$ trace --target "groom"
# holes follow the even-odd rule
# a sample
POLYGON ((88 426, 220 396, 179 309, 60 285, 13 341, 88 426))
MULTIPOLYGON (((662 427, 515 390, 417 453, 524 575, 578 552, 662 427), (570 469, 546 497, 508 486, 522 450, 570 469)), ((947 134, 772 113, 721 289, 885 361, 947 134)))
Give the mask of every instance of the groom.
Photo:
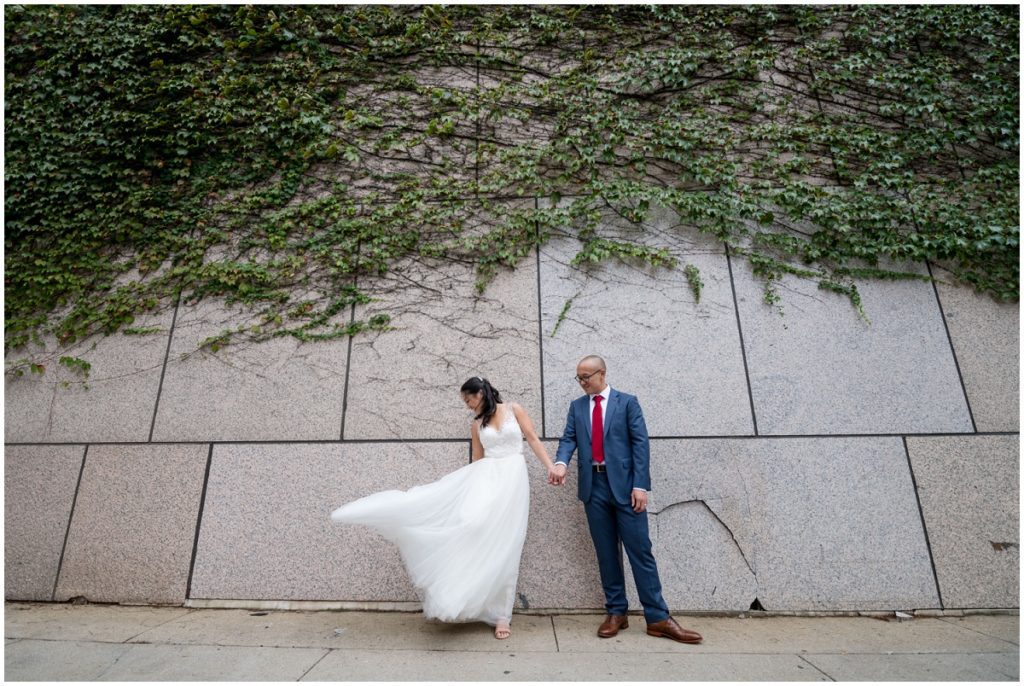
POLYGON ((642 412, 636 397, 611 389, 605 382, 606 367, 604 359, 590 354, 578 363, 575 377, 586 394, 570 403, 566 426, 559 443, 552 483, 562 485, 573 453, 579 451, 579 474, 578 497, 583 501, 598 561, 608 614, 598 630, 599 637, 610 638, 628 627, 624 574, 619 545, 621 541, 629 558, 646 621, 648 635, 668 638, 685 643, 700 643, 703 639, 698 633, 681 628, 670 615, 664 599, 649 536, 646 508, 650 484, 648 436, 642 412))

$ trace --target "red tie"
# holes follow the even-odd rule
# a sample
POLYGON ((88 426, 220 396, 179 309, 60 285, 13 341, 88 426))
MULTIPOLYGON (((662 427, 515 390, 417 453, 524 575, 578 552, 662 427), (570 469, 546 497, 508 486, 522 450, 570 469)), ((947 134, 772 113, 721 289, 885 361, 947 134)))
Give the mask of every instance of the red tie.
POLYGON ((603 399, 601 395, 594 396, 594 407, 592 415, 592 459, 595 464, 603 464, 604 460, 603 443, 603 424, 601 402, 603 399))

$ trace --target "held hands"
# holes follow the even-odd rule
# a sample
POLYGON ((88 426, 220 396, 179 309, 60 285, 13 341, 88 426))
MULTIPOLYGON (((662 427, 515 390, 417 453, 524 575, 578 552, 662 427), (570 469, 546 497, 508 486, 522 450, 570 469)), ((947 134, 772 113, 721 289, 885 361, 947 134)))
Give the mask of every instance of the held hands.
POLYGON ((548 484, 558 486, 564 485, 566 477, 567 469, 564 464, 557 464, 548 469, 548 484))
MULTIPOLYGON (((642 489, 633 489, 631 492, 631 505, 635 513, 645 512, 648 504, 648 492, 642 489)), ((548 469, 548 483, 551 485, 560 486, 564 485, 567 473, 567 467, 563 464, 557 464, 548 469)))

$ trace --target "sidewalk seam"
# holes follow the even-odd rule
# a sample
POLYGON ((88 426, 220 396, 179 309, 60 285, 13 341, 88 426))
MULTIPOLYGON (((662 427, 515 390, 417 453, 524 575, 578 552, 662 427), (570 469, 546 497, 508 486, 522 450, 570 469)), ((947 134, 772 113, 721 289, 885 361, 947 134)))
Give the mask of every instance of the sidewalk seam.
MULTIPOLYGON (((798 658, 809 665, 815 670, 824 676, 831 681, 835 682, 837 680, 806 658, 803 654, 793 654, 798 658)), ((820 653, 814 653, 817 654, 822 654, 820 653)))
POLYGON ((155 629, 188 616, 196 611, 189 608, 183 608, 187 610, 185 613, 168 619, 167 620, 153 626, 145 628, 144 630, 126 639, 122 643, 127 644, 134 641, 144 634, 155 629))
POLYGON ((300 682, 307 675, 335 649, 326 648, 324 654, 319 657, 305 672, 296 679, 296 682, 300 682))
POLYGON ((106 666, 101 673, 95 676, 91 681, 99 681, 113 669, 114 669, 124 656, 134 648, 131 644, 122 644, 117 645, 126 645, 126 650, 114 658, 113 662, 106 666))
MULTIPOLYGON (((502 650, 445 649, 418 647, 411 648, 377 647, 337 647, 288 645, 201 643, 189 643, 154 641, 139 641, 131 643, 80 638, 17 637, 14 642, 32 641, 62 643, 87 643, 114 646, 151 646, 265 649, 280 650, 322 650, 330 652, 396 653, 419 652, 490 655, 500 655, 506 652, 502 650)), ((1013 655, 1015 650, 966 650, 962 649, 936 650, 880 651, 848 652, 837 647, 834 651, 824 650, 803 654, 789 652, 705 651, 689 653, 671 650, 645 651, 631 654, 653 656, 704 656, 708 657, 735 656, 763 657, 793 655, 807 661, 808 656, 832 656, 855 657, 885 656, 890 657, 916 655, 924 656, 989 655, 1013 655)), ((584 655, 608 655, 608 651, 593 649, 572 651, 565 654, 584 655)), ((547 650, 518 649, 517 653, 532 655, 554 654, 547 650)))
MULTIPOLYGON (((270 644, 192 643, 168 641, 138 640, 134 637, 124 641, 81 638, 55 638, 42 636, 36 637, 7 637, 19 641, 41 641, 59 643, 91 643, 103 645, 197 647, 270 649, 279 650, 324 650, 330 652, 360 652, 393 653, 420 652, 495 655, 503 654, 506 650, 454 649, 419 647, 406 648, 390 647, 367 647, 363 646, 343 647, 331 647, 319 645, 278 645, 270 644)), ((533 655, 554 654, 550 650, 516 649, 519 653, 533 655)), ((575 651, 579 654, 603 654, 598 650, 591 651, 575 651)), ((739 654, 762 655, 770 653, 708 653, 712 654, 739 654)), ((673 654, 670 652, 657 652, 647 654, 673 654)))
POLYGON ((971 627, 963 626, 959 626, 955 623, 951 621, 953 617, 937 617, 937 619, 957 628, 969 631, 991 638, 1005 642, 1019 649, 1019 644, 999 636, 997 636, 980 631, 971 627))

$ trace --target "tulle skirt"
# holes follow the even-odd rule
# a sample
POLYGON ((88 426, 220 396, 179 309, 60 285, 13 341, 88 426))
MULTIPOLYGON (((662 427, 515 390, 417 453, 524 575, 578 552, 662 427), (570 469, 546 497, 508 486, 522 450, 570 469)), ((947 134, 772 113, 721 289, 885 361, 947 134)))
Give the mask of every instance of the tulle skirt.
POLYGON ((526 465, 522 453, 504 457, 485 457, 443 477, 439 480, 404 491, 392 490, 376 493, 340 507, 331 514, 332 522, 367 525, 397 545, 412 582, 422 597, 424 616, 450 622, 482 621, 491 625, 511 619, 521 554, 526 534, 529 506, 529 488, 526 465))

